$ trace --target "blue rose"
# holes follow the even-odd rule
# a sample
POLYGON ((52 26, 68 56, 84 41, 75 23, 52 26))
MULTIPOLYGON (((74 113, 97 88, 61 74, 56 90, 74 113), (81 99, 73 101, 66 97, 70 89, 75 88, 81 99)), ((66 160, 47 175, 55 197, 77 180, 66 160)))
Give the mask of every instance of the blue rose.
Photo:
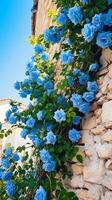
POLYGON ((32 117, 30 118, 26 121, 26 126, 30 128, 34 127, 35 123, 35 119, 32 117))
POLYGON ((69 21, 67 14, 63 12, 64 13, 60 13, 57 19, 58 23, 62 25, 66 25, 69 21))
POLYGON ((80 69, 75 68, 74 70, 73 68, 73 74, 74 76, 78 76, 82 74, 81 73, 80 69))
POLYGON ((12 148, 9 147, 5 149, 5 154, 4 152, 5 156, 6 157, 10 157, 12 154, 12 148))
POLYGON ((74 25, 76 25, 80 23, 81 23, 81 22, 83 18, 82 12, 80 7, 79 6, 75 6, 73 7, 68 10, 68 16, 71 21, 74 25))
POLYGON ((37 117, 39 121, 43 120, 43 111, 40 111, 37 113, 37 117))
POLYGON ((74 59, 74 55, 69 51, 65 51, 61 53, 60 57, 62 64, 68 64, 66 65, 73 63, 74 59))
POLYGON ((95 32, 96 31, 95 26, 89 23, 87 24, 85 24, 83 29, 82 30, 82 34, 84 38, 87 42, 89 42, 94 38, 95 32))
POLYGON ((21 137, 25 139, 28 134, 28 130, 26 129, 22 129, 21 134, 20 132, 21 137))
POLYGON ((43 53, 44 49, 44 46, 42 45, 37 44, 35 47, 35 52, 39 54, 43 53))
POLYGON ((52 42, 53 43, 59 43, 61 39, 61 35, 60 30, 56 27, 54 27, 50 29, 46 29, 44 33, 44 40, 48 43, 52 42))
POLYGON ((68 136, 70 140, 74 143, 78 142, 80 140, 81 136, 80 137, 80 132, 73 128, 74 129, 69 130, 68 136))
POLYGON ((76 116, 74 117, 73 118, 73 124, 76 125, 80 124, 81 117, 80 116, 76 116))
POLYGON ((82 103, 83 102, 82 97, 82 96, 76 93, 72 94, 71 100, 73 103, 73 107, 79 108, 79 107, 82 103))
POLYGON ((8 120, 12 112, 11 110, 7 110, 5 114, 7 120, 8 120))
POLYGON ((90 109, 90 104, 85 102, 84 102, 80 105, 79 110, 79 111, 83 113, 84 114, 88 113, 90 109))
POLYGON ((9 119, 9 123, 12 124, 16 124, 17 122, 17 117, 13 115, 10 115, 9 119))
POLYGON ((20 97, 25 98, 27 97, 27 93, 25 91, 21 90, 19 93, 20 97))
POLYGON ((48 131, 46 138, 45 136, 46 144, 50 144, 54 145, 56 142, 56 136, 51 130, 49 133, 48 131))
POLYGON ((112 33, 110 32, 100 32, 102 33, 98 33, 97 38, 97 42, 96 42, 98 46, 102 48, 106 48, 110 46, 112 46, 112 33))
POLYGON ((57 122, 61 123, 61 122, 66 120, 66 114, 63 109, 62 109, 55 111, 53 119, 54 118, 57 122))
POLYGON ((83 94, 83 98, 88 102, 92 102, 95 98, 95 96, 94 92, 86 92, 83 94))
POLYGON ((93 72, 97 72, 97 71, 99 67, 100 66, 96 63, 92 63, 89 68, 89 71, 93 72))
POLYGON ((16 153, 15 152, 12 156, 12 160, 16 162, 19 161, 20 158, 18 154, 16 153))
POLYGON ((92 23, 96 29, 96 31, 101 31, 101 30, 103 27, 102 18, 102 14, 95 14, 95 15, 92 19, 92 23))
POLYGON ((39 189, 36 190, 36 194, 35 195, 34 200, 47 200, 47 196, 46 192, 42 186, 40 186, 39 189))
POLYGON ((7 172, 3 172, 2 176, 2 180, 7 181, 11 179, 12 177, 12 172, 8 171, 7 172))
POLYGON ((49 154, 48 150, 44 149, 43 148, 40 152, 40 160, 41 158, 42 162, 47 163, 51 161, 52 160, 52 156, 49 154))
POLYGON ((89 2, 89 0, 80 0, 80 2, 84 4, 88 4, 89 2))
POLYGON ((48 61, 49 59, 49 54, 45 52, 41 54, 40 55, 41 59, 44 61, 48 61))
POLYGON ((20 82, 16 81, 14 84, 14 88, 17 90, 20 90, 20 82))
POLYGON ((6 168, 9 168, 10 166, 10 161, 8 159, 4 158, 2 160, 2 166, 6 168))
POLYGON ((42 167, 46 172, 50 172, 55 171, 56 166, 56 162, 55 161, 51 161, 49 162, 45 162, 42 166, 42 167))
POLYGON ((97 93, 99 88, 96 82, 94 81, 90 82, 88 82, 87 86, 87 90, 91 92, 97 93))
POLYGON ((108 3, 109 5, 112 4, 112 0, 108 0, 108 3))
POLYGON ((82 72, 81 73, 79 77, 79 83, 82 85, 86 85, 86 83, 87 83, 89 79, 89 75, 82 72))
POLYGON ((12 181, 8 181, 5 186, 6 192, 9 197, 12 197, 15 193, 15 185, 12 181))

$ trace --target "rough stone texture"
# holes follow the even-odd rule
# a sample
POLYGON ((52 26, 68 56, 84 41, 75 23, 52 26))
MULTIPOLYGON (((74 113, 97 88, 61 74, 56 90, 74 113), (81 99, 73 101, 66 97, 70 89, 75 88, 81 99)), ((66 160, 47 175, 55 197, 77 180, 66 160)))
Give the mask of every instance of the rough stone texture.
MULTIPOLYGON (((73 176, 70 182, 73 189, 76 193, 80 200, 112 200, 112 63, 112 52, 109 48, 102 50, 102 55, 100 59, 102 66, 99 72, 98 71, 99 77, 98 82, 100 90, 96 96, 96 100, 93 103, 91 107, 91 112, 83 119, 82 124, 82 138, 79 144, 79 147, 84 157, 84 164, 79 166, 79 163, 75 163, 75 164, 71 166, 73 172, 73 176)), ((38 5, 38 11, 36 15, 36 24, 35 31, 36 35, 43 33, 44 29, 50 26, 52 21, 48 19, 47 14, 47 10, 53 8, 57 8, 52 4, 52 0, 39 0, 38 5)), ((57 62, 55 70, 56 77, 55 79, 57 83, 60 79, 60 73, 61 69, 60 62, 57 62)), ((54 45, 50 50, 52 56, 54 52, 59 50, 59 45, 54 45)), ((72 160, 76 161, 75 159, 72 160)))

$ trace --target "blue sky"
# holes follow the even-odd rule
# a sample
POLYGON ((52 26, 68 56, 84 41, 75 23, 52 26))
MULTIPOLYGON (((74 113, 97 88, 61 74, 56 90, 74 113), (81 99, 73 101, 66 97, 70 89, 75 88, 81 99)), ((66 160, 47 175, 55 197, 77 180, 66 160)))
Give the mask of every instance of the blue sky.
POLYGON ((13 87, 13 83, 17 80, 23 80, 25 76, 25 68, 28 61, 32 55, 33 51, 32 47, 28 44, 27 43, 27 39, 30 34, 31 36, 31 8, 33 4, 33 0, 0 0, 0 99, 3 98, 11 97, 16 100, 20 100, 19 96, 16 91, 13 87))

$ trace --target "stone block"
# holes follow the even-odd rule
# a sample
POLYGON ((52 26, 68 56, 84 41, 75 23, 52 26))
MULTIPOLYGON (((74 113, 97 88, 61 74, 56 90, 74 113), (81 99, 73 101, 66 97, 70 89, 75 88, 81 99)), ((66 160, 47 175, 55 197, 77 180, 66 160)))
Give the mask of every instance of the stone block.
POLYGON ((105 102, 102 107, 102 122, 108 122, 112 121, 112 101, 107 101, 109 102, 105 102))

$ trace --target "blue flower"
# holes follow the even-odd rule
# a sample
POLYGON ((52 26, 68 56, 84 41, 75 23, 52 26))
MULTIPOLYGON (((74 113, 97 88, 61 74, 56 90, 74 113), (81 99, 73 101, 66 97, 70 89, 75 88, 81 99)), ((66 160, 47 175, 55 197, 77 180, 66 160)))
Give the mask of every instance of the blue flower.
POLYGON ((21 137, 25 139, 28 134, 28 130, 26 129, 22 129, 21 134, 20 132, 21 137))
POLYGON ((37 81, 38 77, 39 77, 40 71, 32 71, 30 74, 30 79, 33 81, 37 81))
POLYGON ((47 196, 46 192, 42 186, 40 186, 39 189, 37 189, 34 199, 35 200, 47 200, 47 196))
POLYGON ((66 104, 66 98, 63 96, 58 96, 57 101, 57 103, 62 104, 66 104))
POLYGON ((8 119, 9 119, 10 116, 12 112, 11 110, 7 110, 5 114, 7 120, 8 119))
POLYGON ((44 115, 43 117, 43 111, 39 111, 37 114, 37 117, 39 121, 43 120, 44 115))
POLYGON ((37 44, 35 47, 35 52, 39 54, 43 53, 44 50, 44 46, 43 45, 37 44))
POLYGON ((51 162, 47 162, 42 165, 42 168, 47 172, 51 172, 55 170, 56 166, 56 162, 54 161, 49 161, 51 162))
POLYGON ((79 6, 75 6, 71 8, 70 8, 68 12, 68 16, 70 20, 71 20, 73 24, 78 25, 76 24, 81 23, 83 17, 81 9, 79 6))
POLYGON ((27 97, 27 93, 25 91, 21 90, 19 93, 20 97, 25 98, 27 97))
POLYGON ((69 51, 65 51, 61 53, 60 57, 62 64, 67 64, 67 65, 72 63, 74 60, 74 55, 69 51))
POLYGON ((73 75, 75 76, 79 76, 81 73, 80 69, 75 68, 74 70, 73 68, 73 75))
POLYGON ((26 126, 30 128, 34 127, 35 123, 35 119, 32 117, 26 121, 26 126))
POLYGON ((12 111, 15 112, 18 110, 18 107, 15 105, 14 104, 11 108, 12 111))
POLYGON ((49 54, 45 52, 40 55, 40 56, 43 61, 48 61, 49 59, 49 54))
POLYGON ((74 143, 78 142, 80 140, 81 136, 80 137, 80 132, 73 128, 74 129, 69 130, 68 136, 70 140, 74 143))
POLYGON ((106 13, 102 14, 102 22, 104 26, 107 25, 108 26, 112 26, 112 9, 110 9, 109 8, 108 13, 106 13))
POLYGON ((48 150, 44 149, 43 148, 40 152, 40 160, 41 158, 42 162, 47 163, 51 161, 52 160, 52 156, 49 154, 48 150))
POLYGON ((17 90, 20 90, 20 82, 16 81, 14 84, 14 88, 17 90))
POLYGON ((102 14, 95 14, 95 15, 92 19, 92 23, 96 29, 96 31, 101 31, 102 27, 103 29, 102 18, 102 14))
POLYGON ((87 85, 85 84, 87 83, 89 79, 89 75, 86 74, 82 72, 81 73, 79 77, 79 83, 83 85, 87 85))
POLYGON ((44 83, 44 88, 47 89, 52 89, 53 88, 53 84, 52 81, 48 81, 44 83))
POLYGON ((84 4, 88 4, 89 2, 89 0, 80 0, 80 2, 84 4))
POLYGON ((73 107, 79 108, 79 107, 82 103, 83 102, 82 97, 82 96, 76 93, 72 94, 71 100, 73 103, 73 107))
POLYGON ((10 124, 16 124, 17 122, 17 117, 13 115, 10 115, 9 120, 10 124))
POLYGON ((76 116, 74 117, 73 118, 73 124, 76 125, 80 124, 81 117, 80 116, 76 116))
POLYGON ((3 169, 0 168, 0 180, 2 177, 3 173, 3 169))
POLYGON ((80 105, 79 110, 79 111, 83 113, 84 114, 88 113, 90 109, 90 104, 85 102, 84 102, 80 105))
POLYGON ((66 114, 63 109, 62 109, 55 111, 54 115, 54 119, 58 122, 61 123, 61 122, 66 120, 66 114))
POLYGON ((2 160, 2 166, 6 168, 9 168, 10 166, 10 161, 8 159, 4 158, 2 160))
POLYGON ((53 43, 59 43, 61 39, 61 35, 59 29, 56 27, 54 27, 50 29, 46 29, 44 33, 44 40, 48 43, 52 42, 53 43))
POLYGON ((6 158, 7 156, 7 158, 11 156, 12 154, 12 148, 9 147, 5 149, 5 153, 4 154, 6 158))
POLYGON ((0 131, 2 128, 2 123, 0 121, 0 131))
POLYGON ((68 16, 67 17, 66 13, 62 12, 64 13, 60 13, 57 19, 58 23, 62 25, 66 25, 69 21, 68 16))
POLYGON ((56 142, 56 135, 54 135, 54 134, 51 130, 49 133, 48 131, 46 138, 45 136, 46 142, 46 144, 50 144, 54 145, 56 142))
POLYGON ((97 72, 97 71, 99 67, 100 66, 96 63, 92 63, 89 68, 89 71, 93 72, 97 72))
POLYGON ((42 146, 42 140, 38 138, 36 138, 32 140, 31 136, 30 139, 34 142, 35 146, 40 147, 41 144, 42 146))
POLYGON ((94 81, 90 82, 88 82, 87 87, 87 89, 88 91, 97 93, 99 88, 98 87, 97 83, 94 81))
POLYGON ((9 197, 13 196, 15 193, 15 185, 12 181, 8 181, 5 186, 6 192, 9 197))
POLYGON ((13 161, 17 162, 20 158, 18 154, 16 153, 15 152, 12 156, 13 161))
POLYGON ((109 5, 112 4, 112 0, 108 0, 108 3, 109 5))
POLYGON ((83 94, 83 98, 88 102, 92 102, 95 98, 95 96, 94 92, 86 92, 83 94))
POLYGON ((73 86, 74 82, 74 77, 68 75, 67 77, 66 77, 69 85, 72 86, 73 86))
POLYGON ((95 26, 89 23, 87 24, 85 24, 83 29, 82 30, 82 34, 84 38, 87 42, 89 42, 94 38, 95 32, 96 31, 95 26))
POLYGON ((44 127, 46 131, 51 131, 53 129, 53 125, 49 123, 45 122, 44 127))
POLYGON ((97 45, 102 48, 106 48, 110 46, 112 46, 112 33, 110 32, 100 32, 102 33, 98 33, 97 38, 97 45))
POLYGON ((11 179, 12 177, 12 172, 8 171, 7 172, 3 172, 2 176, 2 180, 7 181, 11 179))

